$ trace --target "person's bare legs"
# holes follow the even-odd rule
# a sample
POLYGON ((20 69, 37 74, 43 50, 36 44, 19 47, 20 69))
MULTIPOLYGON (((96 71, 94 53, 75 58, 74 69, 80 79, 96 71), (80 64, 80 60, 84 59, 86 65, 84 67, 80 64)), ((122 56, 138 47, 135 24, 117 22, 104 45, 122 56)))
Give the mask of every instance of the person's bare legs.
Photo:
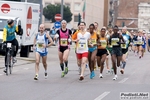
POLYGON ((86 66, 87 60, 88 58, 87 57, 83 57, 81 63, 81 71, 80 80, 83 80, 84 78, 84 73, 86 66))
POLYGON ((45 78, 49 77, 48 76, 47 71, 47 56, 43 56, 42 59, 43 66, 45 70, 45 78))
POLYGON ((100 65, 101 66, 100 71, 100 76, 98 77, 103 78, 103 76, 102 75, 104 67, 104 63, 106 59, 107 54, 103 54, 101 58, 100 65))
POLYGON ((37 51, 35 54, 36 61, 35 64, 35 75, 34 80, 38 80, 39 68, 40 59, 40 55, 37 51))

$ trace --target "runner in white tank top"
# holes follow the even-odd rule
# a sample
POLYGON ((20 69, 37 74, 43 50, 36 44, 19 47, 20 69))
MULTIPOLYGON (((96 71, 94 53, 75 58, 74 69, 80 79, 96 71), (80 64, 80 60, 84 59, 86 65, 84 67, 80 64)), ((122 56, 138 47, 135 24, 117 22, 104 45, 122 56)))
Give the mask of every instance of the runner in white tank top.
POLYGON ((35 36, 34 40, 34 44, 33 48, 34 48, 36 52, 35 53, 36 60, 35 67, 35 75, 34 80, 38 80, 39 69, 40 57, 42 57, 42 60, 45 71, 45 78, 49 77, 48 76, 47 71, 47 62, 46 64, 47 59, 47 55, 48 51, 47 47, 51 46, 52 44, 53 46, 53 42, 51 38, 47 32, 45 32, 45 29, 44 24, 41 24, 39 30, 41 31, 35 36), (48 39, 50 43, 48 45, 48 39))
POLYGON ((88 57, 88 40, 89 40, 91 36, 90 33, 85 31, 85 26, 86 26, 85 22, 81 22, 80 25, 81 30, 80 31, 77 35, 77 41, 76 39, 77 47, 76 49, 78 50, 75 52, 77 52, 77 56, 79 60, 79 64, 81 67, 81 74, 79 80, 81 80, 81 82, 84 78, 84 72, 85 70, 88 57))

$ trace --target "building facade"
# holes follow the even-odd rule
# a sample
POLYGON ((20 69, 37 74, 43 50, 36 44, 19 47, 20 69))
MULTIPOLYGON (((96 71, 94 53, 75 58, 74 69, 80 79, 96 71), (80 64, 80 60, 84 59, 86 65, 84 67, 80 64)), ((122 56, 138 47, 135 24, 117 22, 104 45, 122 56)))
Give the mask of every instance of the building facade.
POLYGON ((120 27, 120 28, 124 26, 127 26, 129 30, 137 30, 139 29, 138 25, 139 9, 138 5, 141 3, 146 3, 150 2, 150 0, 115 0, 117 1, 117 5, 115 5, 115 8, 114 6, 116 13, 117 17, 113 19, 115 19, 117 21, 113 22, 120 27))
POLYGON ((144 31, 149 32, 150 30, 150 3, 140 3, 138 6, 139 10, 138 8, 139 11, 137 12, 139 12, 138 17, 138 28, 141 30, 146 30, 144 31))
MULTIPOLYGON (((93 0, 95 1, 91 0, 64 0, 64 5, 65 5, 69 7, 70 7, 72 13, 73 13, 72 17, 72 21, 68 24, 73 28, 77 28, 78 20, 78 18, 79 12, 82 18, 81 20, 86 22, 87 26, 88 27, 90 23, 98 22, 99 24, 99 28, 104 27, 102 26, 108 24, 109 20, 108 22, 108 6, 109 0, 93 0), (83 20, 83 9, 85 6, 85 17, 83 20), (107 13, 105 12, 106 10, 107 12, 107 13), (105 13, 105 17, 104 15, 105 13)), ((43 7, 47 6, 49 4, 60 4, 61 2, 61 0, 43 0, 43 7)), ((49 28, 53 27, 53 23, 50 23, 50 21, 45 19, 46 18, 43 18, 43 22, 44 22, 46 27, 49 28)))

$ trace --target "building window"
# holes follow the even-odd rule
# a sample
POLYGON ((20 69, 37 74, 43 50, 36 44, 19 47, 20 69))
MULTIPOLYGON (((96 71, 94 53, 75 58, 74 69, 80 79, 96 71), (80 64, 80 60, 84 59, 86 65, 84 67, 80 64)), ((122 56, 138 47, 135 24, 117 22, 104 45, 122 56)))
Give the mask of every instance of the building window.
POLYGON ((123 20, 122 25, 123 28, 125 26, 125 22, 123 20))
POLYGON ((66 3, 65 6, 70 8, 71 7, 69 3, 66 3))
POLYGON ((79 18, 78 15, 74 15, 74 22, 78 22, 79 18))
POLYGON ((76 11, 80 11, 81 9, 81 4, 79 3, 75 3, 74 6, 74 10, 76 11))

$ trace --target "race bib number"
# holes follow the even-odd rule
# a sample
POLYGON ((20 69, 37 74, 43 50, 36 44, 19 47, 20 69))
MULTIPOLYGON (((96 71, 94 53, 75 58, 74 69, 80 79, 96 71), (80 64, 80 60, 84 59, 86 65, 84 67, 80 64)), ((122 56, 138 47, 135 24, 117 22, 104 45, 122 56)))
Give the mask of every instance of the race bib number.
POLYGON ((78 48, 81 49, 86 49, 86 45, 87 41, 88 40, 82 39, 80 40, 79 40, 78 44, 78 48))
POLYGON ((100 40, 101 46, 104 48, 106 48, 107 44, 106 40, 100 40))
POLYGON ((113 46, 117 46, 119 44, 116 42, 119 42, 119 38, 112 38, 111 41, 111 45, 113 46))
POLYGON ((93 44, 93 45, 97 44, 96 39, 91 39, 90 41, 89 39, 89 44, 93 44))
POLYGON ((43 48, 42 44, 37 44, 38 48, 43 48))
POLYGON ((121 44, 121 47, 124 49, 128 48, 127 47, 127 45, 125 44, 121 44))
POLYGON ((141 45, 145 42, 142 41, 137 41, 137 44, 141 45))
POLYGON ((137 44, 137 41, 133 41, 134 44, 137 44))
POLYGON ((67 39, 62 39, 64 38, 60 39, 60 44, 63 46, 67 46, 68 44, 68 43, 67 39))

